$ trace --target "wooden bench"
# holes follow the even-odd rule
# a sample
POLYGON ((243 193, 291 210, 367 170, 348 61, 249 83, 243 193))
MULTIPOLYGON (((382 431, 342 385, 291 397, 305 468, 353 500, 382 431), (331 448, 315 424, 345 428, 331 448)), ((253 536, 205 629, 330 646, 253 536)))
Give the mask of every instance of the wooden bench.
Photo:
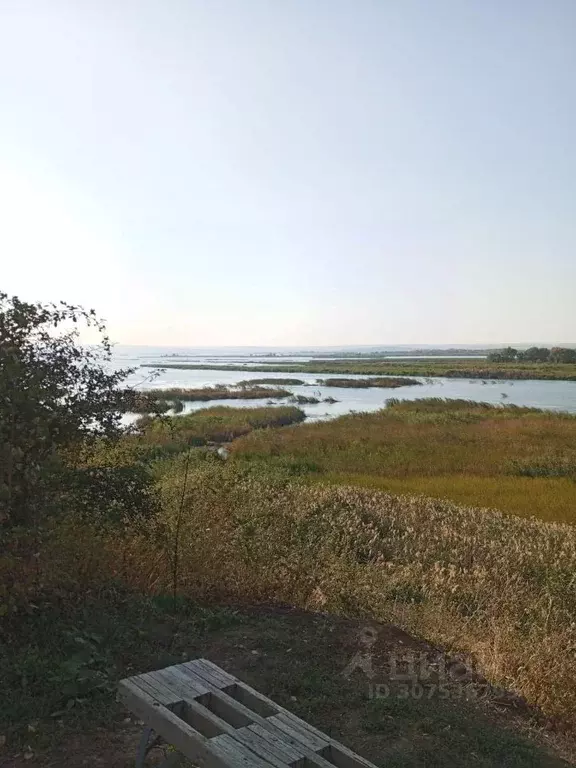
POLYGON ((161 766, 175 765, 185 758, 201 768, 336 768, 376 768, 372 764, 207 660, 199 659, 125 679, 119 683, 119 695, 124 704, 146 724, 138 750, 137 767, 142 768, 149 750, 161 740, 171 745, 177 750, 170 753, 161 766))

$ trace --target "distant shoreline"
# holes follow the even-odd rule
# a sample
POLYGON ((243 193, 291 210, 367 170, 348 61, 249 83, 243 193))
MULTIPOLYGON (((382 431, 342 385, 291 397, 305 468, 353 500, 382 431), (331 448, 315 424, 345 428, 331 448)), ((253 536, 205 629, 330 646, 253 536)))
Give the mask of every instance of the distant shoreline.
POLYGON ((216 370, 254 372, 267 372, 329 374, 415 376, 472 379, 531 380, 551 380, 576 381, 576 364, 524 363, 488 363, 483 360, 478 362, 459 359, 444 359, 440 361, 404 361, 400 363, 387 360, 361 360, 356 361, 340 359, 328 362, 317 360, 296 363, 292 362, 259 364, 231 364, 157 363, 142 363, 141 368, 192 370, 216 370))

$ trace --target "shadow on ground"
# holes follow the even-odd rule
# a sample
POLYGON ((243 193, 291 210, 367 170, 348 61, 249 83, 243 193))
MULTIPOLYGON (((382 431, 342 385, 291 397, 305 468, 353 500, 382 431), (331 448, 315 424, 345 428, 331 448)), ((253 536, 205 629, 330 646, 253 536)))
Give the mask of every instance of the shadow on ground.
MULTIPOLYGON (((489 687, 463 660, 449 659, 430 646, 389 625, 343 619, 279 607, 203 607, 184 603, 175 611, 156 602, 130 618, 129 627, 125 614, 110 612, 108 604, 94 604, 73 621, 80 638, 94 637, 108 671, 107 682, 92 695, 67 700, 63 711, 47 712, 54 706, 47 688, 39 694, 43 701, 20 699, 7 711, 9 740, 0 753, 1 768, 106 766, 110 768, 133 767, 140 726, 113 700, 116 679, 198 657, 208 658, 383 768, 425 768, 466 766, 524 768, 539 766, 555 768, 572 764, 564 741, 561 749, 558 736, 542 728, 543 721, 517 697, 489 687)), ((30 648, 18 653, 34 654, 42 638, 30 633, 30 648)), ((158 754, 149 757, 151 767, 162 757, 158 754)), ((12 662, 22 665, 24 657, 16 655, 12 662)), ((13 681, 11 692, 18 695, 17 684, 13 681)))

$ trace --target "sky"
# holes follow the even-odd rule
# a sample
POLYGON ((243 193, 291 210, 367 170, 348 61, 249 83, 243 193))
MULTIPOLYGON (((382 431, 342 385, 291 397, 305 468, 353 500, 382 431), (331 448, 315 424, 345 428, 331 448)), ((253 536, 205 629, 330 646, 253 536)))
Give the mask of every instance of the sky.
POLYGON ((112 339, 124 344, 179 345, 306 345, 576 342, 576 2, 570 0, 134 0, 0 0, 0 290, 30 300, 67 300, 94 308, 106 318, 112 339))

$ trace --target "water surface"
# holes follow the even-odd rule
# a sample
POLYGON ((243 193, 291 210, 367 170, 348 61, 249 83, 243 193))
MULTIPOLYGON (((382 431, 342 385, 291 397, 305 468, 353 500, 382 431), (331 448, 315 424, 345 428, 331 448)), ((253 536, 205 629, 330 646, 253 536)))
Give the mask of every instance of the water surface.
MULTIPOLYGON (((497 380, 459 379, 439 377, 430 378, 414 377, 423 383, 419 386, 408 386, 390 390, 378 388, 358 389, 320 386, 317 382, 324 376, 313 373, 253 372, 218 370, 194 370, 164 369, 152 380, 156 370, 148 368, 140 368, 128 378, 128 384, 144 389, 176 387, 189 388, 211 386, 217 384, 233 385, 242 380, 291 377, 304 381, 305 385, 282 387, 296 394, 322 398, 333 397, 340 401, 333 404, 321 403, 300 406, 311 420, 330 418, 352 412, 373 411, 383 408, 389 397, 412 400, 427 397, 462 398, 495 404, 503 403, 576 413, 576 382, 531 380, 497 380)), ((115 352, 114 363, 116 367, 136 367, 149 362, 170 363, 171 359, 161 356, 172 353, 171 349, 163 349, 142 347, 115 352)), ((241 361, 249 365, 263 358, 231 353, 225 358, 211 350, 204 357, 196 356, 193 361, 201 365, 241 361)), ((267 400, 223 400, 199 403, 186 403, 185 412, 216 405, 230 405, 236 407, 254 407, 268 404, 267 400)), ((331 378, 370 378, 364 375, 325 374, 331 378)), ((267 358, 267 362, 274 366, 279 364, 267 358)), ((283 404, 286 400, 275 400, 274 404, 283 404)), ((309 360, 308 356, 298 360, 309 360)))

